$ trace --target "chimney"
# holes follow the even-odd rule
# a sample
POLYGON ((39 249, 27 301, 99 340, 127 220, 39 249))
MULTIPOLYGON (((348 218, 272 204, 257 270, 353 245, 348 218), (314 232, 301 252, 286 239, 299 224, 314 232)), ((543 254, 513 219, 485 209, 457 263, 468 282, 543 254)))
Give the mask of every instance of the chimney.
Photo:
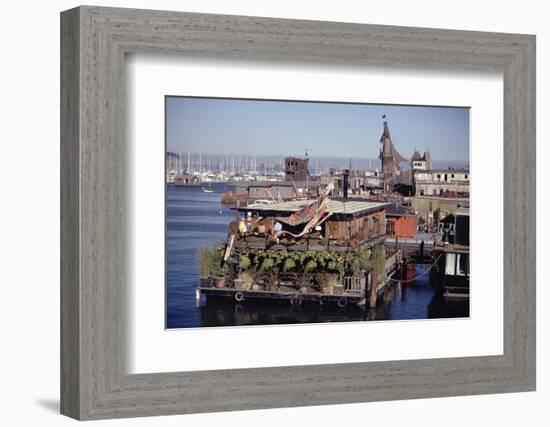
POLYGON ((349 169, 344 169, 343 172, 343 195, 344 201, 346 201, 348 197, 348 193, 349 177, 349 173, 350 173, 349 169))

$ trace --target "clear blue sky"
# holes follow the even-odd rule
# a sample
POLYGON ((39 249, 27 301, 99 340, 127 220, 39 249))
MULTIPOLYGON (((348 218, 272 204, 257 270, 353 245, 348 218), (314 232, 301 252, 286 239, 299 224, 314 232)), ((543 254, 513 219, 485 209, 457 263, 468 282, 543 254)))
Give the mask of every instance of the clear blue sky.
POLYGON ((469 162, 469 108, 324 103, 172 97, 166 99, 167 149, 174 152, 200 152, 207 154, 290 155, 304 155, 304 149, 309 148, 310 156, 374 158, 378 156, 383 123, 382 115, 386 115, 393 141, 403 156, 410 158, 415 148, 420 151, 429 148, 434 159, 462 161, 469 162))

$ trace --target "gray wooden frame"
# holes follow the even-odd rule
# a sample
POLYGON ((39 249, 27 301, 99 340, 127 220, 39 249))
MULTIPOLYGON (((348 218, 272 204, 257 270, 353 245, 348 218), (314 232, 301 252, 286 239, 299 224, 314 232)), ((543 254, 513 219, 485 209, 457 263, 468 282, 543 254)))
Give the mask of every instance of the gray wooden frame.
POLYGON ((61 13, 61 413, 79 419, 93 419, 284 407, 535 390, 535 36, 506 34, 203 14, 90 7, 85 6, 61 13), (164 53, 199 57, 236 58, 350 65, 412 66, 456 70, 490 70, 504 73, 504 354, 500 356, 455 358, 209 371, 127 375, 125 368, 125 283, 126 271, 124 93, 124 57, 127 52, 164 53))

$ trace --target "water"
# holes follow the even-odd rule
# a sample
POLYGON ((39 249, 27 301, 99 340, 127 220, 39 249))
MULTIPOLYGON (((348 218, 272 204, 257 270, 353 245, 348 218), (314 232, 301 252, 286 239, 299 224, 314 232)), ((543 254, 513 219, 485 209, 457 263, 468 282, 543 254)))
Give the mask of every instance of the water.
POLYGON ((166 283, 167 327, 194 327, 201 326, 201 319, 200 310, 195 309, 195 289, 199 282, 199 272, 196 257, 198 248, 218 243, 226 238, 229 224, 236 212, 222 206, 220 202, 225 185, 221 184, 212 184, 213 193, 204 193, 201 188, 184 188, 168 187, 166 195, 166 252, 167 266, 166 283))
MULTIPOLYGON (((221 196, 226 184, 212 184, 213 193, 204 193, 201 188, 167 188, 167 225, 166 234, 167 282, 166 295, 168 328, 186 328, 190 327, 283 324, 377 320, 403 320, 469 316, 469 306, 467 301, 454 301, 446 302, 437 295, 429 283, 429 274, 422 275, 415 282, 399 285, 391 285, 379 298, 377 308, 372 310, 349 305, 343 309, 330 305, 305 304, 295 307, 284 301, 249 301, 239 304, 232 300, 211 299, 207 301, 203 297, 198 308, 195 302, 195 289, 199 282, 199 272, 196 260, 196 252, 198 248, 218 243, 226 239, 229 223, 236 213, 220 204, 221 196)), ((427 266, 417 265, 416 275, 422 273, 427 266)))

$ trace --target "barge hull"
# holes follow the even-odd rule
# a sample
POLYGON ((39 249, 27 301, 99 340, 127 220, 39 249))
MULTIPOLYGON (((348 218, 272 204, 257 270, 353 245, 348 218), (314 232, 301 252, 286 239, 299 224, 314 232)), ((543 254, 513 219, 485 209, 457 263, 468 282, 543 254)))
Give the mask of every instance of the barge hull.
POLYGON ((241 290, 234 288, 224 288, 206 287, 198 286, 197 292, 207 297, 228 298, 238 302, 255 299, 287 300, 291 303, 293 301, 297 302, 296 298, 299 297, 299 301, 298 305, 304 302, 313 302, 321 304, 326 303, 332 303, 340 305, 355 304, 359 304, 364 298, 358 293, 326 294, 318 292, 300 292, 296 291, 292 292, 271 291, 257 290, 241 290))

